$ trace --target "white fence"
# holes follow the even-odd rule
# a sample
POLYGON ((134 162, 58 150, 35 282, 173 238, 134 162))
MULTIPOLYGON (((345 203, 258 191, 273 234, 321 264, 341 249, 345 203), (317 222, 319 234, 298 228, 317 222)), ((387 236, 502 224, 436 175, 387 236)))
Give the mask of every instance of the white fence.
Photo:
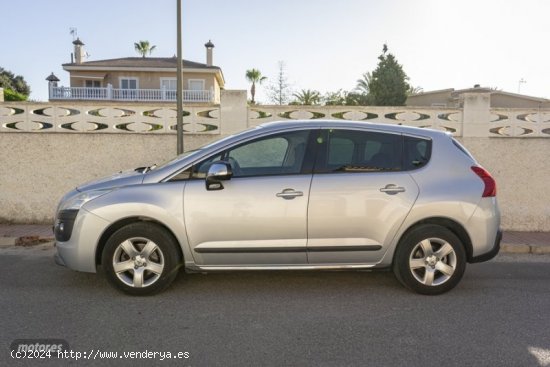
MULTIPOLYGON (((49 93, 49 100, 73 100, 96 101, 141 101, 145 102, 158 101, 165 101, 167 102, 176 101, 176 91, 165 89, 117 89, 110 87, 99 88, 79 87, 55 87, 51 86, 49 93)), ((214 102, 214 94, 212 90, 183 90, 183 102, 204 102, 209 103, 214 102)))
MULTIPOLYGON (((0 107, 0 132, 15 133, 19 132, 88 133, 176 133, 176 109, 168 106, 142 105, 123 105, 111 106, 87 104, 69 104, 65 105, 34 103, 2 103, 0 107)), ((184 132, 196 134, 220 134, 220 108, 216 106, 185 106, 183 113, 184 132)))

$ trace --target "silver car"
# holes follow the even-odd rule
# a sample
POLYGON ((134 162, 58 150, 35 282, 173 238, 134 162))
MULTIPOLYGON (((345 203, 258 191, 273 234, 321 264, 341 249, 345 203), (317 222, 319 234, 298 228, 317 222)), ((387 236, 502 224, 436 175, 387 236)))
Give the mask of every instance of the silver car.
POLYGON ((499 252, 501 235, 495 181, 451 135, 445 132, 401 126, 331 121, 298 121, 269 123, 220 140, 194 151, 188 152, 161 166, 144 167, 83 185, 65 195, 58 206, 54 226, 57 247, 56 262, 78 271, 93 272, 102 269, 113 286, 129 294, 148 295, 164 290, 175 278, 180 267, 187 271, 351 269, 392 268, 397 279, 408 288, 421 294, 439 294, 454 288, 461 279, 467 264, 489 260, 499 252))

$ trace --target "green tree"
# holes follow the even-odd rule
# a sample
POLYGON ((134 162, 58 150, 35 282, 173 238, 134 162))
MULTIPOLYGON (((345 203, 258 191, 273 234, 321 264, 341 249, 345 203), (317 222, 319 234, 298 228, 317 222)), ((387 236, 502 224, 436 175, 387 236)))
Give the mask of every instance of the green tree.
POLYGON ((334 92, 326 92, 322 99, 324 104, 328 106, 341 105, 345 105, 346 95, 347 97, 347 92, 342 90, 343 89, 340 89, 334 92))
POLYGON ((293 94, 293 95, 296 99, 293 103, 293 104, 302 105, 315 105, 320 103, 321 97, 319 92, 314 90, 307 89, 302 89, 301 91, 293 94))
POLYGON ((141 55, 142 57, 146 57, 147 54, 151 55, 151 54, 156 47, 156 45, 151 46, 149 41, 145 40, 141 40, 138 42, 133 44, 137 53, 141 55))
POLYGON ((373 105, 372 96, 370 93, 366 94, 364 93, 360 93, 353 91, 345 93, 345 105, 354 106, 369 106, 373 105))
POLYGON ((263 77, 259 70, 254 68, 246 71, 246 75, 245 76, 247 80, 247 81, 251 83, 251 90, 250 88, 251 96, 251 104, 256 104, 255 100, 256 84, 260 85, 268 78, 264 76, 263 77))
POLYGON ((407 92, 410 87, 408 83, 408 78, 402 67, 398 62, 393 54, 388 53, 388 49, 386 44, 384 44, 383 53, 378 57, 379 61, 377 67, 372 73, 369 85, 369 92, 372 96, 372 101, 374 105, 381 106, 401 106, 405 104, 407 97, 407 92))
POLYGON ((21 75, 14 75, 12 72, 0 67, 0 88, 4 88, 4 97, 6 101, 17 100, 26 100, 31 92, 30 87, 21 75))

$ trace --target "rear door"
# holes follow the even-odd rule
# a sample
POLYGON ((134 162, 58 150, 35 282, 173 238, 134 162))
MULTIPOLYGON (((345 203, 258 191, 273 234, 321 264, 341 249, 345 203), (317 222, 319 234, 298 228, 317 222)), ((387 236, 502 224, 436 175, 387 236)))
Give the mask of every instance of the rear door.
POLYGON ((380 260, 386 251, 385 247, 395 234, 409 212, 419 193, 417 185, 403 167, 403 136, 399 134, 362 130, 340 129, 324 129, 318 141, 318 153, 312 181, 308 211, 308 263, 313 264, 357 264, 374 263, 380 260))

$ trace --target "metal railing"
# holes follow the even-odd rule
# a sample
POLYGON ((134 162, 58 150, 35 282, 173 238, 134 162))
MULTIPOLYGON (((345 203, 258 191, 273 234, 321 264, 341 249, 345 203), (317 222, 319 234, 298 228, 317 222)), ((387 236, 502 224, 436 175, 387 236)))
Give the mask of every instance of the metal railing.
MULTIPOLYGON (((103 88, 75 87, 61 87, 51 86, 49 92, 49 100, 88 100, 141 101, 154 101, 169 102, 176 101, 176 91, 165 89, 118 89, 109 87, 103 88)), ((183 90, 183 102, 214 102, 214 94, 212 90, 183 90)))

